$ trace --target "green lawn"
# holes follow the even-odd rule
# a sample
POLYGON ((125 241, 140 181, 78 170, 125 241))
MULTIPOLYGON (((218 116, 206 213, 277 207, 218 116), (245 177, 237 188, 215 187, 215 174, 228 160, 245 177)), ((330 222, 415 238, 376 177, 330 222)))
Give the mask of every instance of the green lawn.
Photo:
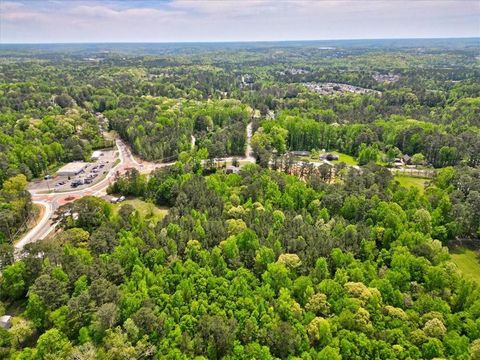
POLYGON ((353 166, 358 165, 358 163, 355 158, 349 155, 334 151, 335 152, 331 152, 331 153, 336 155, 339 156, 339 160, 333 161, 333 163, 338 163, 343 162, 348 165, 352 165, 353 166))
POLYGON ((471 250, 463 249, 459 249, 451 253, 452 260, 456 264, 463 274, 475 281, 476 283, 480 284, 480 262, 477 257, 475 252, 471 250))
POLYGON ((403 186, 406 187, 414 187, 418 189, 422 192, 424 192, 425 188, 425 183, 430 179, 401 175, 395 175, 394 178, 396 180, 403 186))
POLYGON ((146 218, 150 218, 161 219, 168 213, 168 208, 160 208, 153 204, 154 203, 149 203, 139 199, 134 198, 128 199, 120 203, 114 204, 114 210, 117 214, 121 206, 125 204, 129 204, 133 206, 140 214, 142 216, 146 218))
MULTIPOLYGON (((355 158, 349 155, 341 153, 337 151, 329 151, 325 153, 327 153, 334 154, 338 156, 339 160, 330 161, 335 164, 336 163, 344 162, 345 164, 353 166, 358 165, 358 163, 355 158)), ((299 157, 300 160, 304 161, 317 162, 321 160, 318 158, 314 158, 310 156, 311 157, 299 157)))

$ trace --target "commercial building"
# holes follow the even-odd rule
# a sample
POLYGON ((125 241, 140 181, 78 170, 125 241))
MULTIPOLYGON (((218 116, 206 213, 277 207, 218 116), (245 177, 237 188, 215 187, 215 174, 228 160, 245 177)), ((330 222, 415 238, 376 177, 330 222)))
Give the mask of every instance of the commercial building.
POLYGON ((83 171, 86 167, 88 164, 85 162, 72 162, 65 165, 57 171, 57 175, 62 176, 73 176, 77 175, 83 171))
POLYGON ((103 153, 101 152, 103 151, 100 151, 96 150, 95 152, 94 150, 91 156, 91 160, 94 161, 98 160, 103 153))

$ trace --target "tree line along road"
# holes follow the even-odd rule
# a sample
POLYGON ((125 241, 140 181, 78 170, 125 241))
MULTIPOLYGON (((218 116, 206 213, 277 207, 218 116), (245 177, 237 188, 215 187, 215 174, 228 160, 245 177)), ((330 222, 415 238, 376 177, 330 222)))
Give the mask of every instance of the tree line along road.
MULTIPOLYGON (((175 162, 159 163, 144 161, 137 161, 129 148, 121 139, 116 139, 115 142, 118 152, 119 163, 112 167, 103 180, 84 189, 73 190, 60 193, 50 192, 44 192, 48 189, 33 189, 29 190, 32 196, 32 202, 45 207, 43 215, 39 222, 18 241, 14 245, 16 258, 20 258, 23 248, 28 244, 46 238, 56 227, 59 223, 53 221, 53 217, 57 209, 63 205, 88 195, 98 196, 102 196, 106 194, 106 190, 118 173, 122 174, 131 169, 136 169, 142 173, 149 173, 158 168, 172 166, 175 162)), ((247 142, 245 158, 237 158, 254 164, 255 159, 251 154, 251 147, 250 142, 252 134, 252 123, 247 124, 247 142)), ((232 161, 234 158, 227 158, 226 161, 232 161)), ((194 138, 192 138, 192 146, 194 143, 194 138)))

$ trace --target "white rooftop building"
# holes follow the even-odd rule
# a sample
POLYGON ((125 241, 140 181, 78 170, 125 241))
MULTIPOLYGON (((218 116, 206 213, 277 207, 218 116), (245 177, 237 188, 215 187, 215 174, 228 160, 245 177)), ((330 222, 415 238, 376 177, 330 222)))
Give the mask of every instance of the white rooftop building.
POLYGON ((65 165, 57 171, 57 175, 62 176, 73 176, 77 175, 83 171, 88 164, 86 162, 82 162, 78 161, 79 162, 72 162, 65 165))
POLYGON ((98 160, 103 153, 101 152, 103 151, 96 150, 95 152, 94 150, 91 156, 91 160, 94 161, 98 160))

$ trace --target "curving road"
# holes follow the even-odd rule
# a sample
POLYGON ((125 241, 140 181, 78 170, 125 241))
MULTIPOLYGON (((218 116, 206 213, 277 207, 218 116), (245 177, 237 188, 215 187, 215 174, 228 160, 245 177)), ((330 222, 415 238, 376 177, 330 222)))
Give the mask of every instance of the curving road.
MULTIPOLYGON (((52 220, 54 213, 60 206, 88 195, 101 196, 106 194, 106 190, 113 180, 117 173, 124 174, 127 170, 135 168, 142 173, 149 173, 158 168, 172 166, 175 162, 163 163, 157 163, 140 160, 135 159, 127 145, 121 140, 117 138, 116 145, 118 152, 119 163, 110 169, 104 179, 86 188, 62 192, 47 192, 48 189, 34 189, 29 190, 32 196, 32 202, 44 206, 45 210, 42 219, 14 245, 16 258, 19 258, 24 246, 30 243, 46 238, 56 227, 59 223, 52 220)), ((252 123, 247 124, 247 141, 245 157, 238 159, 254 163, 255 159, 252 155, 250 143, 252 132, 252 123)), ((192 145, 195 145, 195 139, 192 135, 192 145)), ((234 158, 227 158, 226 161, 230 161, 234 158)))
POLYGON ((16 255, 20 254, 25 245, 29 243, 44 239, 54 230, 58 223, 52 221, 52 217, 60 206, 87 195, 101 196, 106 194, 106 190, 113 180, 117 173, 125 173, 128 169, 135 168, 141 171, 145 170, 150 171, 157 167, 167 166, 172 164, 160 164, 148 163, 144 164, 140 163, 135 159, 126 145, 122 141, 117 139, 116 144, 118 151, 118 155, 119 163, 112 167, 103 179, 86 188, 62 192, 47 192, 49 189, 31 189, 32 202, 44 206, 45 210, 42 219, 14 245, 16 255))
POLYGON ((35 226, 21 239, 15 244, 15 250, 22 249, 27 244, 33 241, 35 241, 39 238, 39 234, 45 236, 45 230, 51 227, 49 223, 50 218, 53 216, 54 212, 53 207, 53 203, 48 201, 40 200, 33 201, 33 202, 40 205, 44 207, 44 212, 43 216, 36 226, 35 226))

